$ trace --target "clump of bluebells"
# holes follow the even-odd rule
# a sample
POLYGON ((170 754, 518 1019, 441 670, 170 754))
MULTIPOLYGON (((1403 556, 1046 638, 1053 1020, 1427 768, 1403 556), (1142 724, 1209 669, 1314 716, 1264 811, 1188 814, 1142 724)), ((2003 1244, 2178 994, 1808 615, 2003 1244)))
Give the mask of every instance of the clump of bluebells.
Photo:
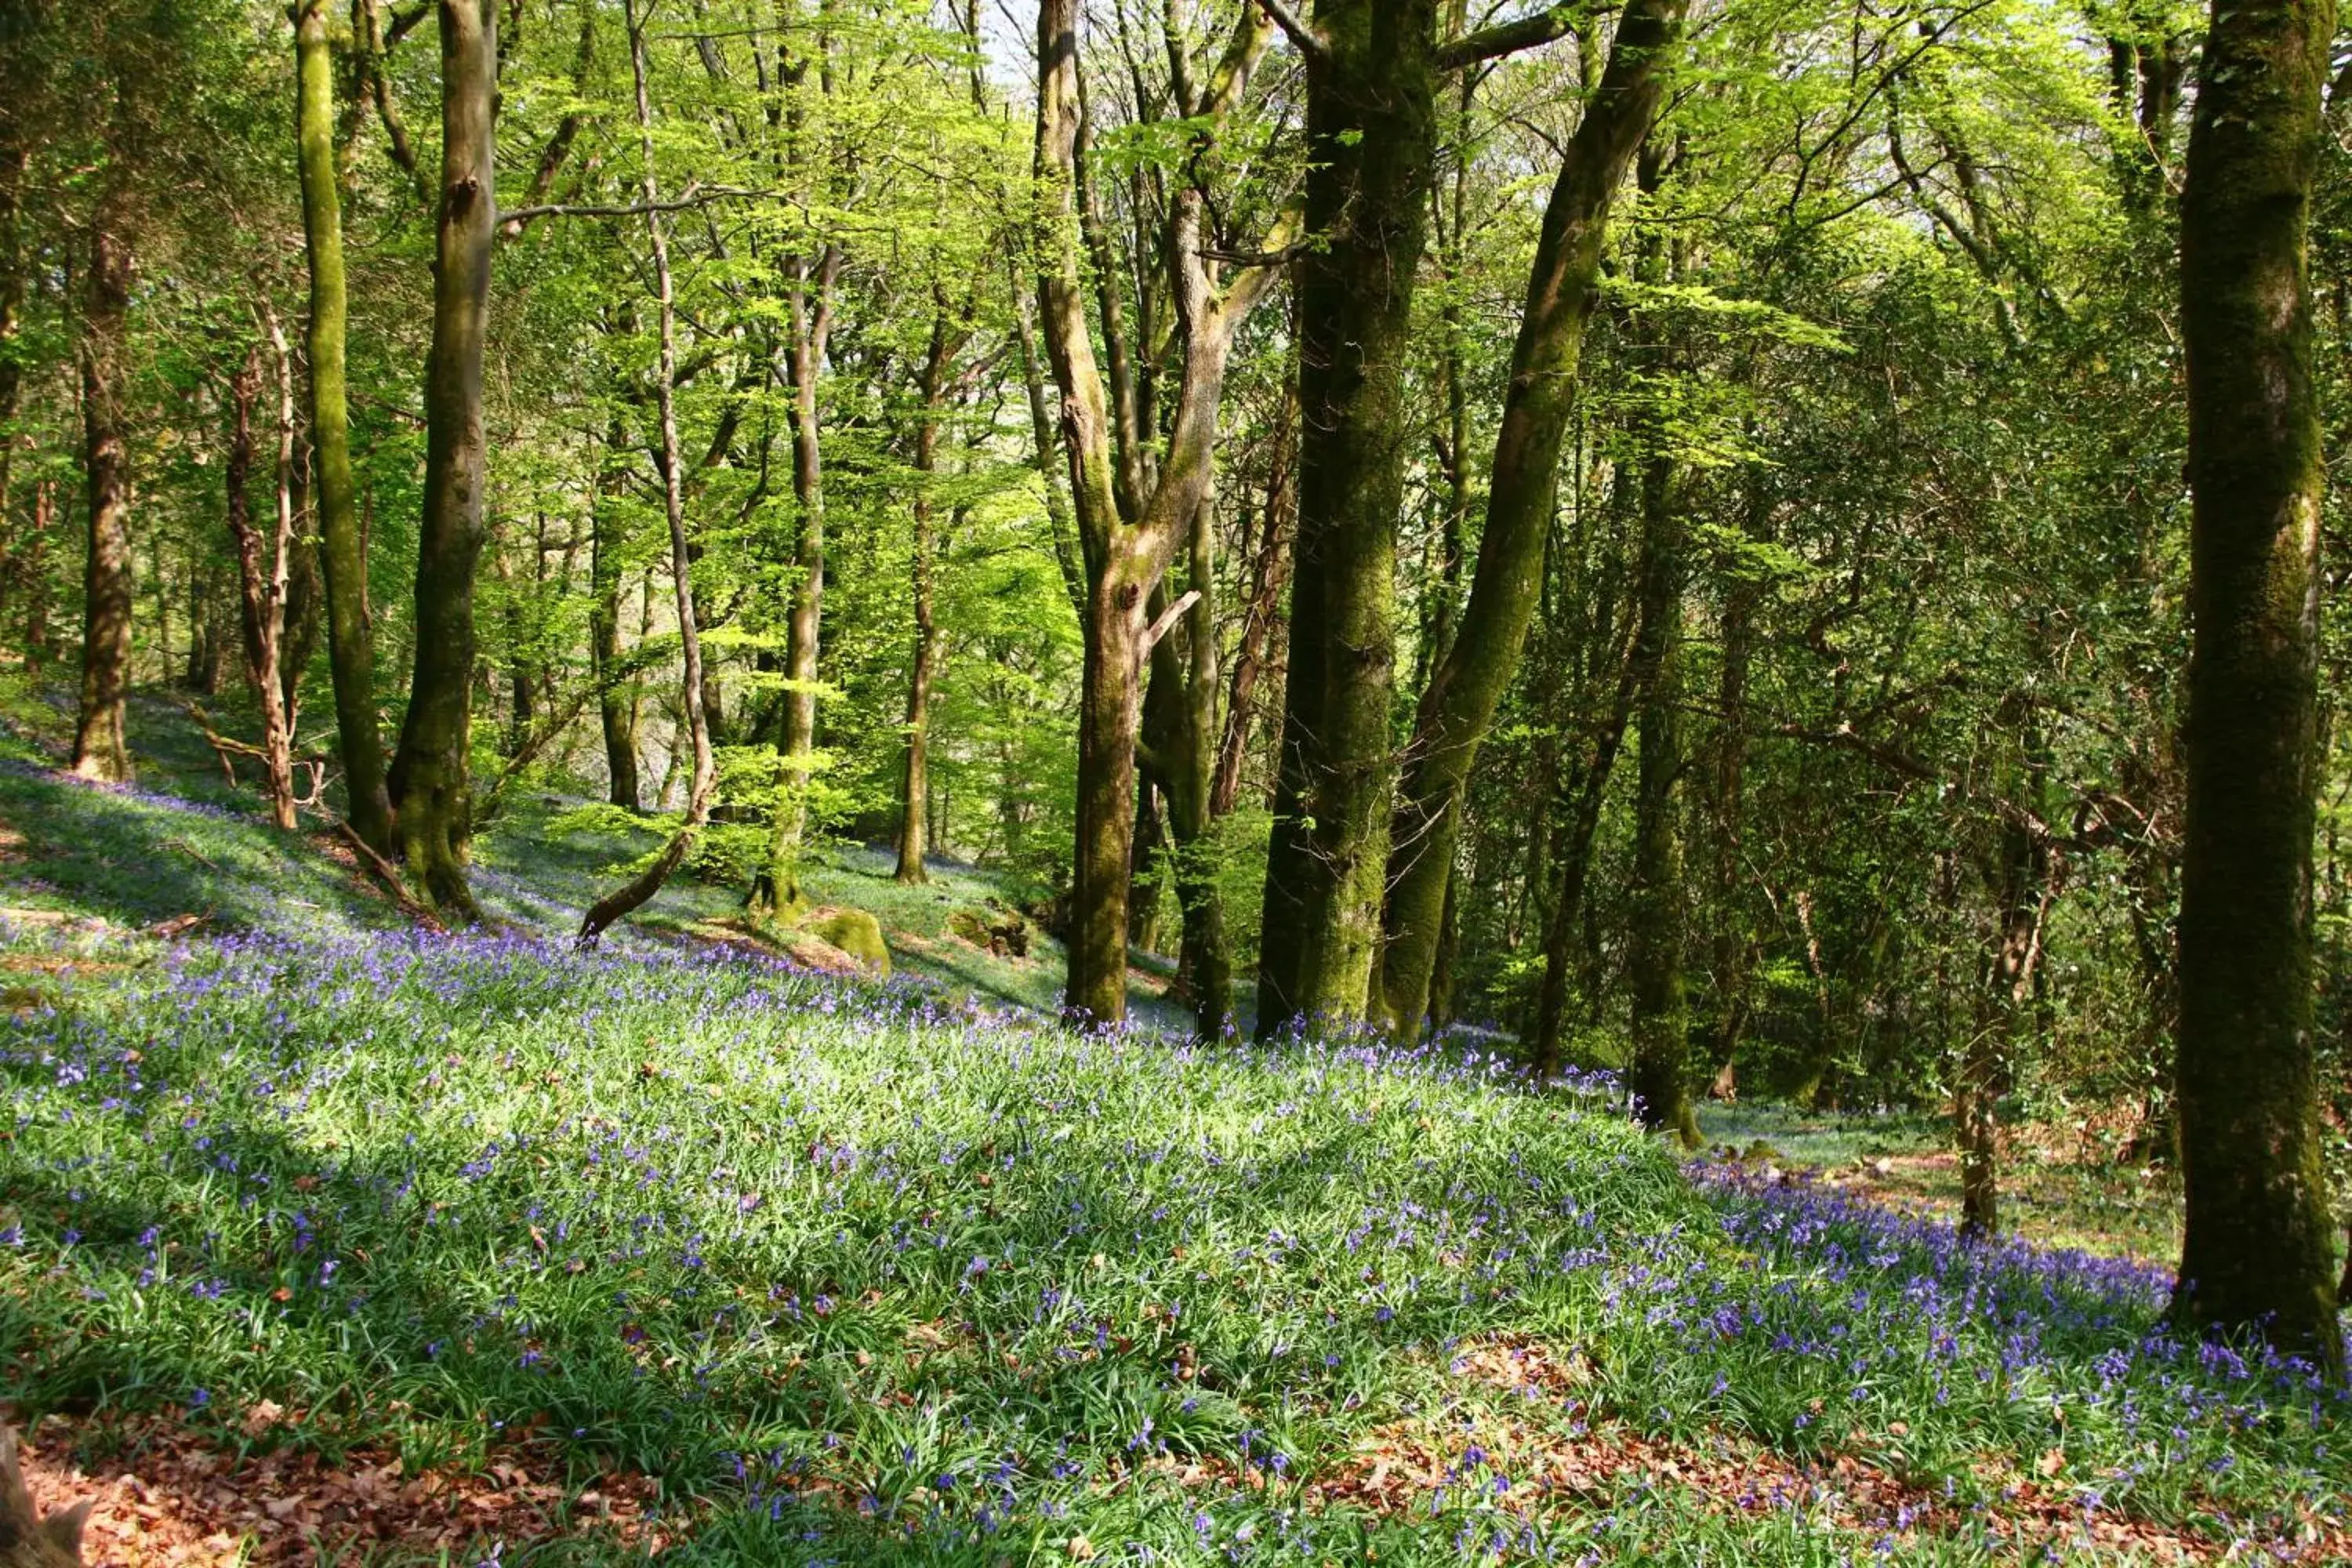
POLYGON ((2217 1542, 2276 1543, 2347 1508, 2343 1400, 2298 1366, 2167 1333, 2163 1279, 2081 1256, 1958 1246, 1948 1230, 1725 1168, 1685 1173, 1625 1120, 1613 1079, 1576 1078, 1533 1092, 1499 1056, 1312 1029, 1266 1049, 1064 1029, 1033 1016, 950 1005, 915 986, 826 982, 772 961, 708 951, 574 952, 527 937, 400 933, 236 938, 185 947, 0 1021, 9 1107, 0 1132, 0 1397, 32 1411, 91 1404, 164 1408, 226 1438, 265 1399, 293 1414, 279 1440, 394 1447, 421 1465, 523 1444, 590 1473, 626 1465, 707 1500, 689 1553, 782 1560, 993 1562, 1083 1540, 1111 1560, 1173 1562, 1377 1560, 1745 1561, 1986 1561, 2008 1550, 2002 1493, 2023 1479, 2081 1509, 2200 1527, 2217 1542), (1901 1475, 1968 1528, 1922 1542, 1903 1520, 1836 1519, 1797 1492, 1706 1500, 1664 1481, 1602 1497, 1547 1497, 1473 1431, 1480 1408, 1507 1415, 1533 1452, 1636 1432, 1652 1443, 1759 1442, 1805 1460, 1855 1454, 1901 1475), (1413 1508, 1375 1516, 1326 1486, 1402 1431, 1446 1461, 1413 1508), (1496 1335, 1541 1342, 1582 1370, 1570 1389, 1494 1389, 1460 1375, 1458 1351, 1496 1335))

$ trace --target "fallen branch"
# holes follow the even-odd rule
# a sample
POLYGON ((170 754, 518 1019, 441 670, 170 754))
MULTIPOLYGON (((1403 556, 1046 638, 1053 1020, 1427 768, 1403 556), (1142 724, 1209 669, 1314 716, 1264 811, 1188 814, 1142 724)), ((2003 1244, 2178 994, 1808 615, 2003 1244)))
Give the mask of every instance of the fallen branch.
POLYGON ((436 915, 415 899, 405 888, 395 867, 364 841, 347 821, 336 824, 336 832, 352 848, 366 868, 370 869, 389 897, 415 923, 436 932, 446 931, 436 915))

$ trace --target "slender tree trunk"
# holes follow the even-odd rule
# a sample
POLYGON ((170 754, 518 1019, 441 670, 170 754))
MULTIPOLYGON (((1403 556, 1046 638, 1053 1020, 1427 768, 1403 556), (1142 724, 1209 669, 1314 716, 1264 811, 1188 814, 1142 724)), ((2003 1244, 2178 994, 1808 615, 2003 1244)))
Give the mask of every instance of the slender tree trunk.
MULTIPOLYGON (((277 459, 275 468, 276 529, 266 556, 245 499, 241 479, 231 499, 230 521, 236 540, 247 669, 261 709, 265 789, 276 826, 290 832, 296 826, 292 773, 292 731, 296 716, 287 702, 280 668, 287 633, 289 583, 294 539, 295 408, 291 353, 274 313, 265 308, 278 385, 277 459)), ((253 389, 249 383, 242 389, 237 412, 238 439, 250 450, 249 417, 253 389)), ((257 375, 257 361, 248 361, 247 376, 257 375)))
POLYGON ((1496 449, 1486 521, 1469 604, 1421 700, 1389 838, 1388 892, 1381 977, 1382 1013, 1391 1030, 1412 1036, 1423 1026, 1466 779, 1502 696, 1515 677, 1540 589, 1555 505, 1560 451, 1575 395, 1577 370, 1615 196, 1656 112, 1668 52, 1678 36, 1684 0, 1632 0, 1622 19, 1607 68, 1568 149, 1548 204, 1529 277, 1496 449))
POLYGON ((24 623, 25 668, 28 677, 38 679, 50 655, 47 574, 44 557, 53 519, 55 483, 45 477, 36 479, 30 536, 22 552, 21 574, 25 587, 24 623))
POLYGON ((755 881, 748 904, 756 913, 786 916, 802 903, 797 878, 805 836, 809 787, 814 764, 825 542, 818 380, 824 360, 841 255, 829 246, 813 267, 806 256, 799 258, 789 296, 793 489, 799 514, 794 559, 797 573, 788 611, 782 731, 779 746, 777 790, 767 867, 755 881))
POLYGON ((593 949, 612 924, 653 898, 686 857, 706 824, 717 783, 717 768, 703 702, 703 662, 691 576, 692 554, 686 529, 682 459, 675 407, 676 365, 673 277, 656 168, 645 39, 635 0, 625 0, 642 162, 641 193, 656 280, 658 312, 656 389, 674 603, 682 650, 681 700, 692 764, 685 819, 647 868, 596 902, 584 915, 576 941, 581 949, 593 949))
POLYGON ((415 584, 415 648, 408 709, 387 784, 410 876, 430 906, 465 921, 478 916, 466 872, 471 822, 468 742, 476 646, 474 602, 476 571, 486 537, 484 490, 488 479, 483 413, 483 373, 496 205, 494 175, 498 0, 443 0, 438 8, 442 76, 443 157, 437 224, 433 340, 426 377, 427 453, 415 584))
POLYGON ((1295 384, 1285 394, 1272 447, 1260 532, 1241 633, 1233 663, 1223 732, 1220 738, 1208 806, 1213 817, 1228 816, 1236 805, 1257 702, 1257 687, 1264 678, 1289 574, 1291 537, 1295 521, 1294 456, 1297 411, 1295 384))
MULTIPOLYGON (((1219 739, 1217 706, 1220 683, 1216 634, 1213 506, 1205 498, 1195 512, 1189 542, 1187 589, 1196 596, 1186 613, 1184 661, 1173 689, 1179 695, 1160 745, 1168 823, 1174 849, 1173 874, 1181 919, 1180 976, 1193 1005, 1196 1033, 1204 1041, 1223 1039, 1232 1020, 1233 964, 1224 925, 1213 793, 1219 739)), ((1176 667, 1175 650, 1163 645, 1153 649, 1155 661, 1176 667)))
POLYGON ((1544 969, 1538 998, 1530 1067, 1538 1082, 1556 1075, 1563 1066, 1570 973, 1576 963, 1576 946, 1599 820, 1639 687, 1639 673, 1630 656, 1621 663, 1618 681, 1609 705, 1596 719, 1591 755, 1574 773, 1575 792, 1553 849, 1555 888, 1544 931, 1544 969))
POLYGON ((2187 354, 2191 491, 2190 655, 2185 732, 2187 794, 2180 922, 2181 1008, 2179 1071, 2186 1211, 2177 1310, 2192 1323, 2255 1330, 2341 1378, 2345 1370, 2319 1144, 2313 1041, 2312 858, 2315 821, 2318 531, 2324 484, 2305 237, 2336 8, 2329 0, 2216 0, 2202 58, 2181 209, 2182 327, 2187 354))
MULTIPOLYGON (((1754 642, 1753 621, 1761 588, 1744 577, 1727 589, 1721 624, 1722 647, 1717 699, 1719 716, 1714 746, 1712 833, 1713 863, 1713 1040, 1708 1062, 1717 1074, 1730 1074, 1748 1018, 1752 952, 1739 910, 1748 739, 1747 685, 1754 642)), ((1768 540, 1760 479, 1750 472, 1748 538, 1768 540)))
POLYGON ((22 310, 26 283, 22 214, 24 180, 29 166, 29 152, 16 136, 9 116, 0 111, 0 535, 9 535, 0 548, 0 624, 5 624, 9 590, 23 578, 17 542, 7 524, 13 500, 14 424, 20 402, 22 310))
POLYGON ((1642 619, 1635 656, 1641 694, 1637 721, 1639 774, 1635 802, 1633 884, 1626 962, 1633 995, 1633 1060, 1629 1081, 1646 1126, 1674 1131, 1688 1148, 1699 1142, 1687 1080, 1687 1005, 1684 948, 1686 922, 1678 797, 1682 769, 1683 522, 1671 458, 1653 457, 1644 470, 1640 574, 1642 619))
POLYGON ((598 693, 600 728, 608 772, 608 801, 632 812, 641 808, 637 738, 639 685, 634 677, 624 677, 621 668, 620 622, 625 583, 614 503, 621 485, 619 454, 624 432, 616 416, 607 437, 604 474, 600 475, 592 521, 591 576, 593 603, 591 612, 592 656, 598 693))
POLYGON ((929 880, 924 863, 928 845, 929 706, 938 638, 933 600, 934 552, 932 482, 937 468, 939 422, 942 413, 947 373, 955 342, 943 299, 937 303, 921 383, 921 409, 916 440, 911 578, 915 627, 906 717, 907 744, 903 773, 896 880, 919 885, 929 880))
POLYGON ((1013 289, 1017 316, 1015 331, 1033 436, 1033 462, 1039 472, 1054 552, 1074 611, 1084 619, 1087 590, 1087 567, 1060 471, 1064 464, 1048 404, 1044 371, 1036 353, 1034 308, 1029 290, 1016 278, 1013 289))
MULTIPOLYGON (((128 370, 128 319, 132 267, 131 230, 123 171, 112 170, 90 226, 79 352, 89 527, 85 568, 85 605, 79 705, 71 770, 83 778, 125 782, 132 775, 124 727, 131 658, 134 584, 129 522, 130 467, 121 404, 128 370)), ((127 156, 117 148, 109 156, 127 156)))
POLYGON ((2027 828, 2011 815, 2000 824, 1992 885, 1995 909, 1994 936, 1983 963, 1973 1027, 1963 1040, 1954 1097, 1956 1131, 1959 1155, 1962 1205, 1960 1233, 1965 1239, 1985 1240, 1999 1233, 1999 1158, 1997 1106, 2008 1074, 2009 1048, 2033 984, 2041 942, 2036 847, 2027 828))

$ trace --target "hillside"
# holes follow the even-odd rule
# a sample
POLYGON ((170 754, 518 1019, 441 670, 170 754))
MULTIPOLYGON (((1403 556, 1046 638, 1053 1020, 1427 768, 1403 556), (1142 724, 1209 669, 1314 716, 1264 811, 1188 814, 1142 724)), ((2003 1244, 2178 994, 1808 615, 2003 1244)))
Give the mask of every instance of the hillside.
POLYGON ((512 930, 440 936, 405 931, 345 872, 183 776, 188 797, 81 788, 18 758, 0 772, 0 817, 14 833, 0 938, 11 989, 0 1041, 15 1114, 0 1142, 0 1398, 32 1432, 44 1495, 100 1497, 95 1557, 105 1562, 613 1562, 658 1548, 676 1562, 1836 1562, 1895 1552, 1906 1563, 2215 1558, 2234 1546, 2316 1562, 2348 1550, 2343 1402, 2299 1373, 2169 1337, 2160 1275, 2075 1254, 1955 1247, 1950 1231, 1736 1165, 1685 1172, 1614 1110, 1608 1080, 1536 1096, 1499 1059, 1341 1038, 1269 1050, 1205 1049, 1150 1034, 1077 1035, 924 979, 823 978, 740 950, 646 934, 586 957, 554 941, 572 868, 485 877, 512 930))

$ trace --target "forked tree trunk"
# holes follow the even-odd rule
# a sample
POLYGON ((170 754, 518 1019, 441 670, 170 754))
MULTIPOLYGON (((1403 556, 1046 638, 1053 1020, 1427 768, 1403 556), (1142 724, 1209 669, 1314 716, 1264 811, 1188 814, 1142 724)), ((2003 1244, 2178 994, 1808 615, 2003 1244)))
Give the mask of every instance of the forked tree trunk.
MULTIPOLYGON (((1148 608, 1177 542, 1208 497, 1217 419, 1233 337, 1272 277, 1265 266, 1244 270, 1219 292, 1202 257, 1203 194, 1189 184, 1173 193, 1164 240, 1182 366, 1162 456, 1149 478, 1126 477, 1132 511, 1122 507, 1112 439, 1112 408, 1096 357, 1079 256, 1080 0, 1040 0, 1037 37, 1039 80, 1035 163, 1042 188, 1036 235, 1040 316, 1062 403, 1062 443, 1069 466, 1074 511, 1088 579, 1082 625, 1085 647, 1078 742, 1077 814, 1066 1015, 1081 1025, 1114 1025, 1125 1018, 1129 900, 1143 662, 1166 625, 1147 626, 1148 608)), ((1268 32, 1263 15, 1245 8, 1193 118, 1195 147, 1203 151, 1244 92, 1268 32)))
POLYGON ((2318 532, 2324 488, 2319 407, 2314 374, 2307 227, 2336 17, 2333 0, 2216 0, 2202 59, 2181 205, 2181 289, 2189 423, 2191 647, 2185 726, 2187 791, 2179 937, 2181 1021, 2178 1064, 2186 1219, 2175 1310, 2191 1323, 2254 1331, 2341 1378, 2345 1371, 2318 1131, 2313 1038, 2312 862, 2315 819, 2318 532))
POLYGON ((130 467, 121 404, 127 371, 127 338, 132 261, 127 195, 119 189, 123 174, 116 171, 90 224, 79 350, 89 525, 84 579, 85 606, 79 712, 71 770, 84 778, 121 782, 132 775, 125 731, 125 708, 130 672, 134 587, 129 519, 130 467))
POLYGON ((433 338, 426 379, 427 449, 415 596, 415 647, 408 710, 386 784, 396 815, 396 839, 425 902, 446 915, 471 921, 478 914, 466 877, 472 810, 467 757, 476 644, 474 602, 476 572, 486 536, 484 490, 488 479, 483 413, 483 371, 496 209, 494 157, 499 0, 443 0, 438 8, 442 79, 443 152, 435 268, 433 338))

